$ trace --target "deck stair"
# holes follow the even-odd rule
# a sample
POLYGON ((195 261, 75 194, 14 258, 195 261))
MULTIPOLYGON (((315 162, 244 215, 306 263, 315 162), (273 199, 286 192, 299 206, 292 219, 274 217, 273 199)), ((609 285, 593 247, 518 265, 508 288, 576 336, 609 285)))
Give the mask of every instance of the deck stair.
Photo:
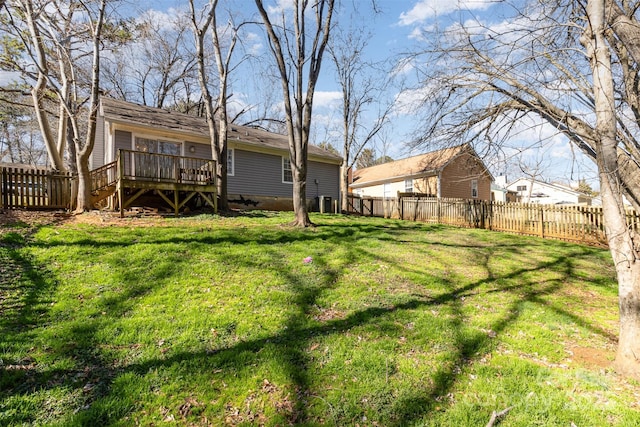
POLYGON ((117 179, 118 175, 117 170, 117 165, 118 161, 114 161, 100 167, 91 171, 92 194, 92 198, 91 202, 93 206, 97 206, 101 204, 102 201, 115 194, 117 189, 117 179))

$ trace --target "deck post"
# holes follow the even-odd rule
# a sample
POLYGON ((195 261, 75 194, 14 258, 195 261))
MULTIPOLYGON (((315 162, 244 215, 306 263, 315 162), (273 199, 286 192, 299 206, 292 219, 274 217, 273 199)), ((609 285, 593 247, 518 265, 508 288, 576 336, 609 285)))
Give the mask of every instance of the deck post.
POLYGON ((124 172, 123 161, 124 153, 121 149, 118 152, 117 168, 117 172, 118 178, 117 185, 118 201, 120 213, 120 217, 123 218, 124 216, 124 192, 122 183, 123 183, 124 172))
POLYGON ((177 187, 177 185, 174 191, 174 199, 175 213, 175 217, 178 217, 179 213, 179 193, 177 187))

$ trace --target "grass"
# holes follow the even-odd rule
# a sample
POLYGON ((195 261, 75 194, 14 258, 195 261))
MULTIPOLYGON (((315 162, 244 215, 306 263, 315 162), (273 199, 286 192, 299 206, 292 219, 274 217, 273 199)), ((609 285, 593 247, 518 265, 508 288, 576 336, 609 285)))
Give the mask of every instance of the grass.
POLYGON ((312 216, 318 227, 304 231, 283 226, 292 215, 260 212, 233 218, 210 216, 143 221, 131 220, 108 226, 72 223, 31 228, 25 226, 0 228, 0 425, 280 425, 485 426, 493 412, 513 407, 500 421, 500 426, 640 426, 638 383, 615 376, 607 367, 614 353, 617 330, 617 291, 609 253, 600 249, 504 234, 390 220, 323 215, 312 216))

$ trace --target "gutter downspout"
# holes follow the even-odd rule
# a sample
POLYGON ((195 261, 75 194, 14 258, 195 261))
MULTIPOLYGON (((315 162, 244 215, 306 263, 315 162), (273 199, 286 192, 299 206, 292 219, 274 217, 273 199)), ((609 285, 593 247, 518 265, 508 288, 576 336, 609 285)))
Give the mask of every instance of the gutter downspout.
POLYGON ((437 180, 437 198, 441 198, 442 197, 441 190, 441 176, 442 170, 438 171, 437 180))

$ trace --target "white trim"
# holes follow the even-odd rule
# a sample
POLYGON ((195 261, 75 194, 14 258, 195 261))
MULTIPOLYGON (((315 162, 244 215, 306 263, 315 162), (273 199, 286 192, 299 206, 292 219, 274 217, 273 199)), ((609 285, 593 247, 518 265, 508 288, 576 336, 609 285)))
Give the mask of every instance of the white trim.
POLYGON ((105 128, 104 131, 105 143, 104 141, 105 147, 105 164, 116 160, 115 145, 115 135, 116 129, 109 122, 105 120, 104 123, 105 128))
POLYGON ((227 176, 235 176, 235 152, 234 148, 231 148, 227 147, 227 176))
POLYGON ((281 168, 282 172, 282 183, 285 184, 293 184, 293 177, 292 168, 290 160, 291 159, 287 156, 282 156, 281 168), (289 161, 289 170, 291 171, 292 179, 291 181, 286 181, 285 178, 285 161, 289 161))

